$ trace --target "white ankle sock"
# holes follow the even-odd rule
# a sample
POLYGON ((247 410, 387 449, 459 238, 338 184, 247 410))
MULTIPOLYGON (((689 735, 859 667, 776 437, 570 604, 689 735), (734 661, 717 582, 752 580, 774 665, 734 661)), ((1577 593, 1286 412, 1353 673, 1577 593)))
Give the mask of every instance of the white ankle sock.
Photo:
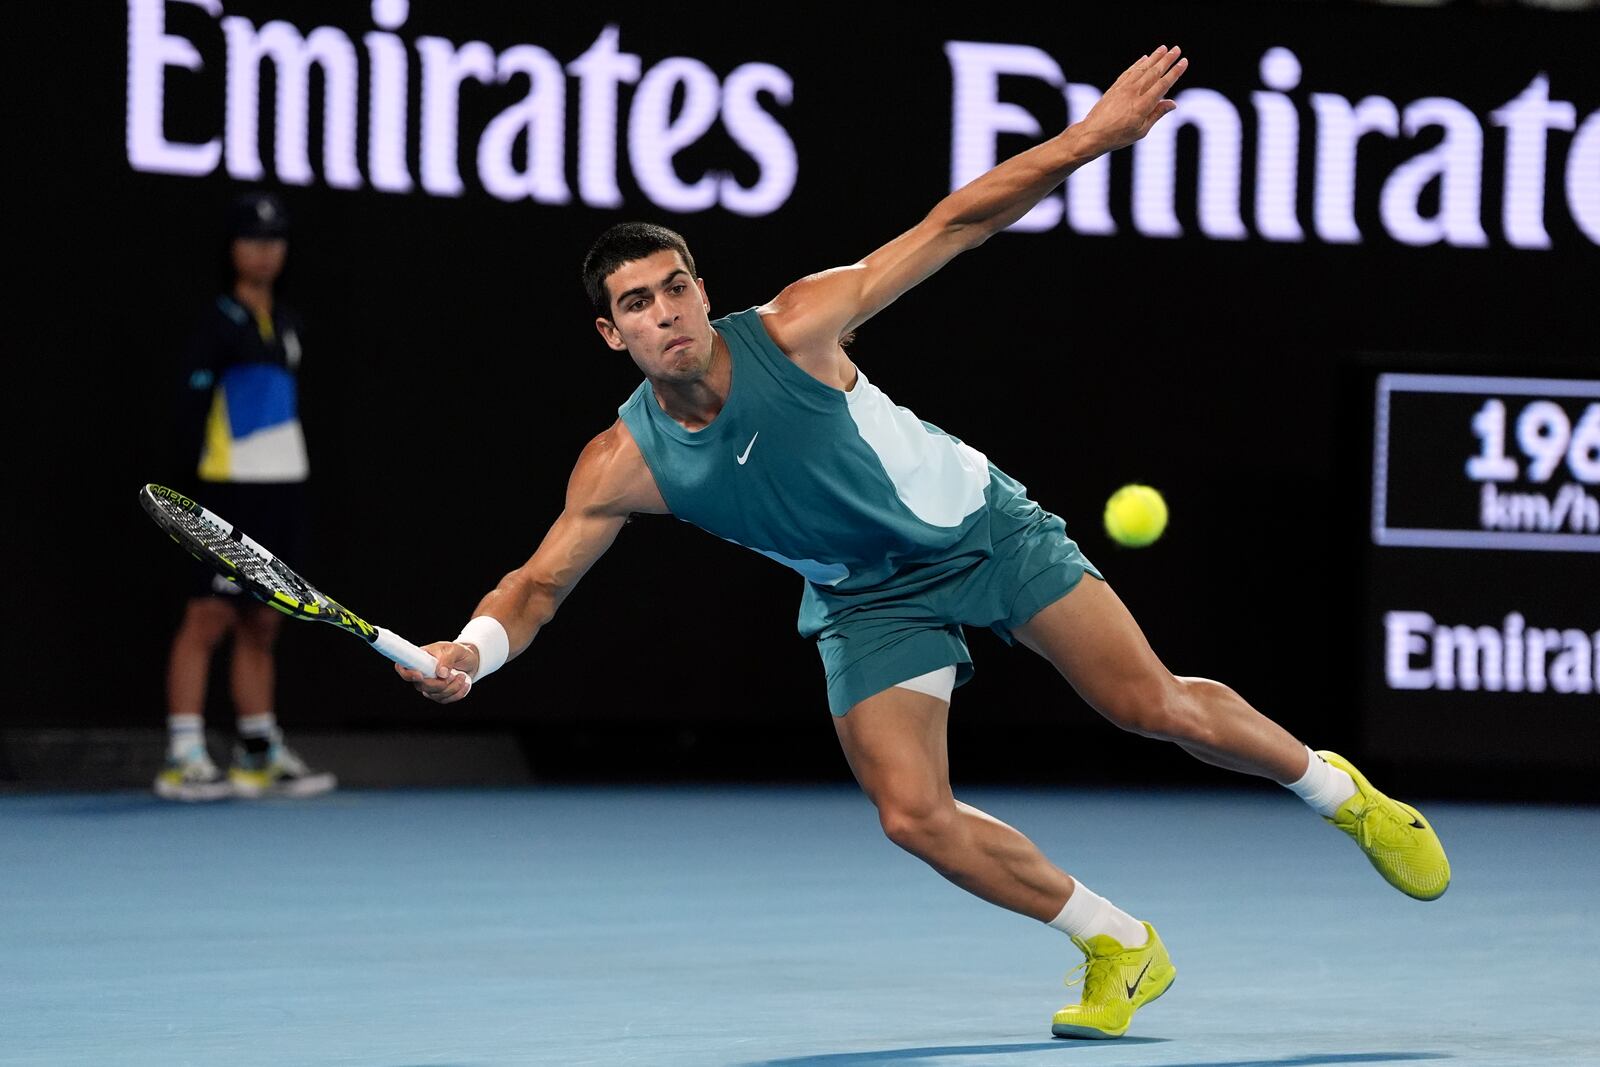
POLYGON ((270 739, 274 737, 277 727, 274 712, 268 711, 254 715, 244 715, 239 717, 237 721, 238 734, 242 738, 265 738, 270 739))
POLYGON ((1354 781, 1346 772, 1327 763, 1307 747, 1309 764, 1304 776, 1286 786, 1316 811, 1325 817, 1331 817, 1340 806, 1357 792, 1354 781))
POLYGON ((1147 942, 1148 937, 1143 924, 1088 888, 1079 880, 1059 915, 1047 924, 1071 936, 1083 939, 1103 934, 1111 936, 1125 948, 1141 947, 1147 942))
POLYGON ((168 716, 169 741, 168 752, 169 758, 178 759, 185 757, 196 747, 204 747, 204 726, 203 717, 199 714, 174 714, 168 716))

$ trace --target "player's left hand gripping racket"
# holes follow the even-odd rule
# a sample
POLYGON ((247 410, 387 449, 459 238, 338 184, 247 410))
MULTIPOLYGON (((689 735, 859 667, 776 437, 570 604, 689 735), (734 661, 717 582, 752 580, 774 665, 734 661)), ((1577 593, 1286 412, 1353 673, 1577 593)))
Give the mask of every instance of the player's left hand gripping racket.
POLYGON ((374 626, 322 593, 271 553, 228 522, 178 492, 156 484, 148 484, 140 491, 140 504, 149 516, 181 547, 266 604, 291 617, 329 623, 359 637, 388 659, 433 678, 438 668, 435 657, 390 631, 374 626))

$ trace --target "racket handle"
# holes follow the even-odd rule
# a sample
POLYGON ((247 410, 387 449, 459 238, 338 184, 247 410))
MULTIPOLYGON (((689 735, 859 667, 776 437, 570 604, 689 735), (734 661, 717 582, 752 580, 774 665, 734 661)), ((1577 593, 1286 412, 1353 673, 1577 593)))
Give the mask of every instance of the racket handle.
MULTIPOLYGON (((372 642, 373 647, 384 656, 404 667, 418 671, 430 678, 437 674, 438 662, 434 656, 396 634, 381 627, 374 627, 376 635, 372 642)), ((459 670, 454 673, 464 675, 469 691, 472 684, 470 676, 459 670)))
POLYGON ((438 663, 434 656, 396 634, 381 627, 375 627, 376 635, 372 642, 373 647, 381 654, 393 661, 407 668, 418 671, 429 677, 436 676, 438 663))

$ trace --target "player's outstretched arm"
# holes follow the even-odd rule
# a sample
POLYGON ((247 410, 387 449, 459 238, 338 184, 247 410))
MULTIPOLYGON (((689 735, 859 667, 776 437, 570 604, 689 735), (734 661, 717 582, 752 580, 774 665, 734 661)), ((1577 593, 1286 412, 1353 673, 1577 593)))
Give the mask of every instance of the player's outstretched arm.
POLYGON ((793 283, 762 309, 764 325, 781 349, 802 364, 840 359, 838 341, 960 253, 977 246, 1022 217, 1080 166, 1099 156, 1137 141, 1176 106, 1165 95, 1188 66, 1179 49, 1163 46, 1129 66, 1083 119, 1054 137, 1003 162, 942 200, 923 221, 853 265, 823 272, 793 283))
MULTIPOLYGON (((586 445, 569 480, 564 509, 527 563, 506 575, 479 603, 473 617, 489 615, 504 627, 509 645, 508 660, 524 651, 583 576, 609 547, 632 513, 667 513, 667 508, 632 437, 620 421, 586 445)), ((430 678, 397 665, 397 672, 428 698, 449 704, 464 697, 471 687, 458 672, 477 673, 480 651, 470 643, 438 642, 424 647, 439 660, 438 677, 430 678)))

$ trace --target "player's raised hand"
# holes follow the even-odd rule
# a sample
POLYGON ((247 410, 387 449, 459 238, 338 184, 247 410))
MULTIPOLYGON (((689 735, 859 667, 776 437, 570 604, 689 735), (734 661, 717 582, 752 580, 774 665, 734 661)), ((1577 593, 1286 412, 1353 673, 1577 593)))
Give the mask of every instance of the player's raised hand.
POLYGON ((413 685, 416 690, 429 699, 442 704, 453 703, 465 697, 471 690, 470 674, 476 670, 478 665, 477 651, 472 646, 450 642, 438 642, 424 646, 424 650, 439 660, 435 676, 431 677, 396 663, 395 668, 398 674, 413 685))
POLYGON ((1165 95, 1187 68, 1188 60, 1181 57, 1181 49, 1162 45, 1150 54, 1142 57, 1126 70, 1078 124, 1098 151, 1107 152, 1129 145, 1145 136, 1157 120, 1177 107, 1165 95))

